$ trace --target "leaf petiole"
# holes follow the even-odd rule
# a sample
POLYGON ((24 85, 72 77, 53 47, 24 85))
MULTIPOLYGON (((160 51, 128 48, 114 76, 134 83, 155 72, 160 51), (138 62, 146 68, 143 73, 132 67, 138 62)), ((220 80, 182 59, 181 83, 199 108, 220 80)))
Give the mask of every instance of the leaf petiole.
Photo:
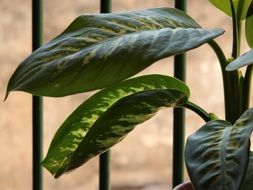
POLYGON ((206 122, 208 122, 212 120, 212 119, 209 113, 208 113, 203 109, 197 105, 189 101, 187 102, 181 106, 187 108, 194 112, 198 115, 206 122))

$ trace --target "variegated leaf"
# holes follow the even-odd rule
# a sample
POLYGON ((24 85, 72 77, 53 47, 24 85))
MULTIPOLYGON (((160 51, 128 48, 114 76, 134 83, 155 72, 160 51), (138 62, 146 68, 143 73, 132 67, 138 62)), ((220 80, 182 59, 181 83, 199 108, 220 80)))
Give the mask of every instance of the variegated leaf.
POLYGON ((251 49, 251 50, 245 53, 233 61, 228 65, 227 65, 226 69, 227 71, 231 71, 236 70, 244 66, 250 65, 253 64, 253 49, 251 49))
POLYGON ((250 138, 253 128, 253 108, 246 111, 236 122, 233 126, 229 122, 221 120, 210 121, 202 127, 195 133, 188 138, 186 146, 186 153, 185 151, 187 169, 192 182, 196 190, 211 190, 215 189, 220 190, 236 190, 240 189, 242 181, 247 169, 247 165, 249 157, 250 138))
POLYGON ((165 8, 151 9, 144 11, 138 11, 121 14, 109 14, 82 16, 77 18, 62 34, 40 48, 23 61, 12 76, 9 82, 7 91, 19 90, 42 96, 63 96, 88 91, 105 87, 118 82, 135 74, 147 67, 159 59, 180 53, 197 47, 222 34, 224 30, 216 29, 213 30, 195 29, 200 26, 188 16, 182 12, 175 9, 165 8))
POLYGON ((160 75, 149 75, 130 79, 119 84, 103 90, 94 95, 82 104, 70 115, 57 132, 50 146, 47 156, 43 162, 43 166, 47 168, 56 178, 64 173, 77 167, 84 163, 93 157, 105 151, 115 144, 122 140, 135 126, 149 119, 160 109, 166 107, 173 107, 178 106, 186 102, 189 96, 189 90, 185 84, 174 78, 160 75))

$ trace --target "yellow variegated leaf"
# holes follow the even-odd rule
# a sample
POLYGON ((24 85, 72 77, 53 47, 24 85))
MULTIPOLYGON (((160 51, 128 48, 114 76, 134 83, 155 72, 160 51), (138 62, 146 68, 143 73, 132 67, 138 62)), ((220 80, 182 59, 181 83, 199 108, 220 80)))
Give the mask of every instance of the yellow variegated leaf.
POLYGON ((102 90, 90 98, 78 107, 68 118, 62 125, 57 132, 50 146, 47 156, 43 162, 43 166, 45 167, 56 177, 81 165, 95 156, 105 151, 120 141, 137 125, 151 118, 161 108, 178 106, 185 103, 189 96, 189 89, 184 83, 174 78, 160 75, 148 75, 127 80, 117 85, 102 90))

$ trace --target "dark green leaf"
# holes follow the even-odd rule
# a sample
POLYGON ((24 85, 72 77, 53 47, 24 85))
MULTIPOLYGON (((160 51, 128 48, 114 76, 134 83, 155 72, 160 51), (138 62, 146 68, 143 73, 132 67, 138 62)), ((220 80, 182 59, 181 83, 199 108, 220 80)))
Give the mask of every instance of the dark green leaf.
POLYGON ((50 146, 47 156, 43 162, 43 166, 47 168, 51 173, 57 177, 64 173, 77 167, 97 155, 105 151, 115 144, 122 140, 135 126, 149 119, 160 109, 164 107, 174 107, 185 103, 189 96, 189 90, 183 82, 173 78, 161 75, 148 75, 141 77, 130 79, 119 84, 102 90, 90 98, 77 108, 68 118, 59 129, 54 138, 50 146))
POLYGON ((253 188, 253 152, 250 152, 250 158, 248 164, 247 172, 245 178, 244 176, 244 181, 242 185, 241 190, 252 190, 253 188))
MULTIPOLYGON (((238 20, 244 20, 246 17, 247 12, 249 8, 250 4, 252 0, 232 0, 238 20)), ((225 13, 229 16, 232 16, 231 9, 231 7, 230 0, 209 0, 213 5, 225 13)))
POLYGON ((247 165, 249 157, 250 138, 253 128, 253 108, 246 111, 236 122, 233 126, 228 121, 218 120, 209 122, 202 127, 195 133, 188 138, 186 146, 186 163, 189 175, 196 190, 212 190, 216 189, 223 190, 238 190, 241 184, 247 169, 247 165))
POLYGON ((249 9, 247 13, 247 17, 245 25, 245 29, 246 37, 248 44, 250 48, 253 48, 253 1, 252 1, 249 9))
POLYGON ((227 71, 231 71, 236 70, 244 66, 250 65, 253 64, 253 49, 251 49, 251 50, 245 53, 230 63, 226 68, 227 71))
POLYGON ((190 17, 175 9, 162 8, 121 14, 105 14, 93 16, 82 16, 76 19, 65 32, 33 53, 19 66, 11 78, 9 82, 7 91, 18 90, 29 92, 36 95, 49 96, 62 96, 103 88, 127 78, 137 73, 150 65, 160 59, 186 51, 197 47, 222 34, 224 30, 216 29, 212 30, 196 29, 198 26, 190 17))

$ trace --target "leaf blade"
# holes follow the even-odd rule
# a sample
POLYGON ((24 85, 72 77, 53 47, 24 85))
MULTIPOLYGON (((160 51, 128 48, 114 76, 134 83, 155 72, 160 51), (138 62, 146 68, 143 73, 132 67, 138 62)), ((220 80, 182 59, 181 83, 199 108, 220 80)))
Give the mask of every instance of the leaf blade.
POLYGON ((231 62, 231 63, 227 65, 226 70, 229 71, 233 71, 245 66, 253 64, 253 49, 252 49, 247 52, 243 54, 239 57, 231 62))
POLYGON ((253 32, 253 1, 252 1, 247 13, 247 16, 245 24, 245 33, 247 41, 248 44, 250 48, 253 48, 253 34, 252 36, 253 32))
MULTIPOLYGON (((78 148, 84 152, 86 151, 85 155, 81 153, 82 159, 77 163, 82 163, 88 160, 95 155, 96 155, 109 148, 111 144, 107 145, 107 147, 101 147, 101 144, 93 144, 88 146, 91 141, 94 142, 102 135, 110 132, 112 126, 110 122, 114 121, 113 127, 122 122, 126 122, 127 121, 118 121, 115 117, 122 113, 121 115, 124 115, 124 111, 128 110, 133 117, 132 121, 138 117, 135 117, 132 108, 136 105, 140 104, 142 98, 147 99, 146 109, 150 111, 150 107, 147 106, 149 101, 158 101, 160 97, 167 98, 163 96, 172 93, 171 103, 167 106, 175 106, 185 101, 189 95, 189 88, 183 83, 175 78, 159 75, 148 75, 131 79, 130 79, 112 87, 102 90, 90 98, 78 107, 68 118, 58 130, 51 144, 47 155, 42 164, 56 177, 58 177, 63 173, 74 168, 70 163, 74 154, 78 158, 80 151, 76 149, 82 145, 82 148, 78 148), (172 101, 172 97, 177 97, 177 101, 172 101), (107 123, 107 127, 99 127, 100 125, 104 126, 104 123, 107 123), (153 100, 153 96, 158 100, 153 100), (127 105, 131 108, 126 109, 127 105), (128 101, 135 101, 132 103, 128 101)), ((122 129, 121 134, 119 129, 115 127, 112 132, 118 131, 118 133, 121 137, 114 138, 114 143, 116 143, 130 131, 124 131, 125 129, 129 130, 134 127, 132 122, 131 126, 122 129)), ((140 123, 149 118, 152 114, 148 113, 146 118, 135 122, 140 123)), ((155 107, 152 113, 157 111, 155 107)), ((74 163, 78 162, 74 158, 74 163)))
POLYGON ((229 16, 233 15, 231 13, 230 3, 229 0, 222 0, 224 1, 216 0, 209 0, 210 4, 211 3, 217 8, 222 11, 229 16))
POLYGON ((186 163, 189 175, 196 189, 227 189, 235 190, 239 189, 246 171, 249 155, 249 141, 253 128, 253 109, 251 108, 246 111, 236 122, 233 126, 227 121, 218 120, 209 122, 188 138, 186 148, 186 163))
POLYGON ((125 26, 118 26, 118 19, 123 22, 122 15, 115 14, 91 16, 87 17, 91 20, 83 22, 89 27, 85 28, 77 28, 84 25, 78 23, 74 24, 61 35, 36 51, 21 64, 12 76, 8 85, 7 91, 20 90, 28 92, 36 95, 57 97, 103 88, 133 75, 147 67, 157 60, 172 55, 197 47, 205 42, 222 34, 221 30, 214 30, 194 29, 199 26, 189 17, 181 12, 170 9, 155 10, 159 12, 157 17, 144 18, 150 11, 147 13, 138 12, 139 16, 135 13, 126 13, 132 20, 133 26, 123 30, 125 26), (99 28, 90 28, 89 24, 93 19, 97 20, 99 28), (175 33, 179 36, 185 37, 180 39, 171 39, 175 33), (169 51, 162 51, 160 44, 169 51), (115 17, 114 21, 103 22, 107 19, 110 20, 115 17), (195 41, 189 39, 189 34, 195 41), (116 26, 112 25, 112 22, 116 22, 116 26), (168 27, 170 28, 160 29, 163 27, 168 27), (165 41, 170 44, 161 43, 165 41), (117 30, 117 26, 122 28, 117 30), (188 45, 185 48, 184 44, 188 45))
MULTIPOLYGON (((249 8, 250 4, 253 1, 251 0, 232 0, 233 4, 235 8, 235 12, 238 20, 244 20, 246 18, 247 12, 249 8)), ((230 0, 221 0, 223 1, 217 0, 209 0, 210 4, 211 3, 217 8, 229 16, 232 17, 231 9, 230 0)))
POLYGON ((250 9, 250 4, 252 4, 252 0, 238 0, 236 1, 237 11, 237 16, 238 20, 241 20, 239 21, 246 19, 247 17, 247 13, 251 8, 250 9))
POLYGON ((241 190, 251 190, 253 187, 253 153, 251 150, 250 155, 249 161, 248 163, 247 172, 244 178, 243 184, 242 185, 241 190))

